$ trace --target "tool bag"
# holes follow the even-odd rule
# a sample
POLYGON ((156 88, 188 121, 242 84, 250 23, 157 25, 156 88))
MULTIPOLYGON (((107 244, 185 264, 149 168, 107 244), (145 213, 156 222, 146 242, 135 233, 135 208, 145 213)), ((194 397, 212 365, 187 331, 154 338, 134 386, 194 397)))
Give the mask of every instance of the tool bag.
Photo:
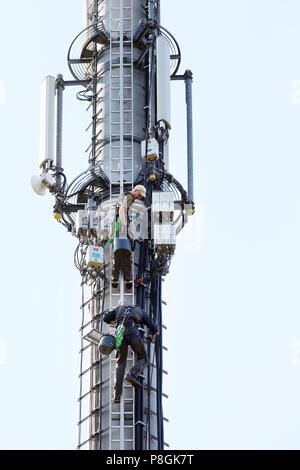
MULTIPOLYGON (((117 203, 115 211, 116 215, 116 221, 115 232, 111 239, 110 237, 109 239, 109 243, 113 244, 114 243, 114 239, 118 237, 119 235, 120 220, 119 213, 119 207, 117 203)), ((130 191, 125 191, 122 196, 125 196, 130 195, 130 191)))
POLYGON ((123 322, 118 328, 117 334, 116 336, 115 349, 118 350, 119 350, 122 344, 123 340, 123 335, 125 328, 123 322))
POLYGON ((114 236, 111 238, 109 238, 109 243, 113 244, 114 242, 114 238, 117 238, 119 234, 120 217, 118 216, 116 221, 115 232, 114 236))

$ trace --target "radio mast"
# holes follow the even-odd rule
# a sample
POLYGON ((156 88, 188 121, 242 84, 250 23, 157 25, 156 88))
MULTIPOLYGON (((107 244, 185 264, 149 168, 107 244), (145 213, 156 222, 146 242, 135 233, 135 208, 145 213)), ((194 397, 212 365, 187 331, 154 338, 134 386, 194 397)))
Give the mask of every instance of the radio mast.
MULTIPOLYGON (((172 34, 160 23, 160 0, 83 0, 84 28, 72 42, 68 52, 68 65, 73 79, 66 81, 62 75, 46 77, 42 84, 40 175, 32 177, 32 188, 41 196, 48 189, 55 199, 54 218, 79 240, 73 259, 81 274, 82 280, 79 417, 78 426, 78 449, 103 450, 162 450, 166 444, 164 439, 163 392, 163 332, 165 328, 162 312, 162 277, 167 275, 176 244, 176 236, 194 211, 193 180, 192 85, 192 71, 179 75, 181 56, 180 49, 172 34), (149 363, 141 380, 142 389, 136 389, 124 381, 120 404, 113 402, 114 373, 116 361, 114 354, 102 356, 97 348, 102 335, 114 330, 103 322, 103 313, 121 304, 140 305, 157 324, 160 333, 153 344, 146 340, 144 329, 141 334, 145 341, 149 363), (91 141, 86 151, 88 166, 69 184, 62 163, 63 94, 66 87, 78 87, 77 98, 84 102, 91 119, 86 131, 91 134, 91 141), (114 251, 112 240, 115 232, 115 207, 119 196, 138 184, 145 186, 147 193, 145 202, 135 201, 129 213, 130 226, 129 235, 133 244, 133 276, 131 288, 126 286, 121 273, 118 288, 112 287, 111 274, 114 251), (171 80, 184 80, 187 115, 187 192, 169 170, 169 139, 172 135, 170 104, 171 80)), ((127 370, 134 364, 134 356, 129 347, 127 370)), ((170 161, 177 157, 170 154, 170 161)))

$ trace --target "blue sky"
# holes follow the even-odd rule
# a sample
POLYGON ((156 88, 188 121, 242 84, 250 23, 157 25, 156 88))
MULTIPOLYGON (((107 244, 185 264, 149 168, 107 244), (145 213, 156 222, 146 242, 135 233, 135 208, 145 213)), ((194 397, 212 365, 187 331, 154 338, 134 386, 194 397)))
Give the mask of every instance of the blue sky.
MULTIPOLYGON (((299 220, 300 36, 298 22, 300 6, 296 0, 238 0, 186 1, 184 10, 179 0, 162 0, 162 24, 174 34, 180 45, 183 58, 181 72, 190 67, 194 74, 195 193, 197 213, 180 237, 169 275, 164 284, 164 321, 167 325, 165 366, 168 371, 164 389, 170 398, 165 404, 165 415, 171 420, 164 431, 172 449, 300 449, 300 443, 300 378, 299 220)), ((52 197, 38 198, 30 188, 30 177, 38 170, 39 138, 40 84, 45 75, 61 73, 69 80, 66 58, 68 47, 82 27, 81 0, 46 1, 1 2, 0 28, 1 50, 0 83, 0 142, 2 169, 1 291, 0 340, 1 399, 0 404, 0 449, 75 449, 77 441, 77 407, 80 336, 80 277, 73 264, 73 252, 77 242, 52 219, 52 197)), ((64 146, 64 167, 70 179, 87 166, 84 151, 90 141, 84 130, 90 118, 71 89, 65 91, 64 146)), ((186 153, 184 88, 182 83, 173 83, 170 169, 184 185, 186 153)))

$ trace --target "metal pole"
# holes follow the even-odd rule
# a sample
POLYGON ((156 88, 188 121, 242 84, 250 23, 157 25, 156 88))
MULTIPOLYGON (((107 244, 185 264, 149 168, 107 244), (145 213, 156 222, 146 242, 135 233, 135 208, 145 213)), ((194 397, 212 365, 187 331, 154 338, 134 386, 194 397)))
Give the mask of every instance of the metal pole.
POLYGON ((193 124, 192 101, 192 85, 193 75, 191 71, 187 70, 184 75, 186 91, 186 98, 187 120, 187 157, 188 179, 188 198, 190 202, 194 202, 194 190, 193 159, 193 124))
MULTIPOLYGON (((56 171, 60 172, 62 169, 62 138, 63 116, 63 96, 64 84, 63 75, 59 74, 56 79, 57 99, 57 114, 56 137, 56 171)), ((59 187, 61 183, 61 175, 57 174, 56 178, 56 182, 59 187)))
POLYGON ((160 0, 157 0, 157 22, 159 26, 161 22, 160 2, 160 0))

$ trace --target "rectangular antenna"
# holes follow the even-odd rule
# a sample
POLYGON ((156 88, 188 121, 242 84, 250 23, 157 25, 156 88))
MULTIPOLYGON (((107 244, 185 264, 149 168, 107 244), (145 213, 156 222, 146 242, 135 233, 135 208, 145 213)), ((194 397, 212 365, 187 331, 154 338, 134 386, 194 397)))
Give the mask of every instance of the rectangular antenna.
POLYGON ((43 167, 45 163, 49 161, 52 162, 54 161, 54 139, 55 107, 55 95, 56 81, 53 76, 48 76, 42 81, 41 90, 41 105, 40 128, 40 167, 43 167))
POLYGON ((170 69, 170 46, 168 41, 169 40, 162 36, 158 36, 156 40, 157 66, 157 121, 163 121, 169 129, 171 127, 171 92, 170 69))

